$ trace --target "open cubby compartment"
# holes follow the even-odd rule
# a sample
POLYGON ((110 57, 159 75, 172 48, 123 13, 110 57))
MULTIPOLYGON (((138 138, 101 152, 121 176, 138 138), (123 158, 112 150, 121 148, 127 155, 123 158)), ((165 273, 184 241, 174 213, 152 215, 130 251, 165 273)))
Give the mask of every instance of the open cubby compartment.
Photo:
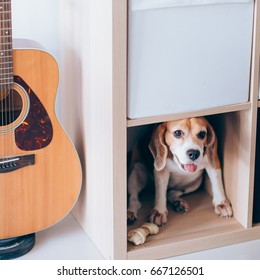
MULTIPOLYGON (((153 257, 160 258, 188 253, 195 251, 219 246, 236 242, 236 234, 251 226, 250 218, 252 214, 252 210, 249 201, 251 191, 249 185, 250 172, 249 168, 250 154, 249 150, 250 134, 248 130, 247 120, 248 110, 235 112, 218 114, 207 117, 207 118, 214 128, 218 139, 219 147, 219 155, 222 165, 223 177, 227 196, 231 202, 234 213, 234 217, 228 219, 218 217, 214 212, 212 204, 212 198, 203 186, 196 192, 189 194, 185 197, 191 208, 189 212, 185 214, 179 214, 174 212, 168 207, 169 212, 168 221, 166 225, 160 228, 160 232, 156 235, 148 237, 146 241, 143 245, 136 246, 128 242, 128 257, 131 259, 153 257)), ((145 222, 153 206, 153 195, 145 192, 140 196, 143 206, 139 212, 138 220, 134 224, 128 227, 128 231, 133 228, 140 226, 145 222)), ((138 127, 128 128, 128 149, 130 150, 133 144, 147 129, 147 125, 138 127)))

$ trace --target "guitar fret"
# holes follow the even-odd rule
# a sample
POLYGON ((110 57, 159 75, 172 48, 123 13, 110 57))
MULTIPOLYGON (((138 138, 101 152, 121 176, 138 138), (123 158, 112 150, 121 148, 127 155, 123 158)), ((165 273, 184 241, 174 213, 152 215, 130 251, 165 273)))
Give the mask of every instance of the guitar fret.
POLYGON ((12 51, 12 45, 10 44, 3 44, 3 46, 0 42, 0 55, 3 56, 5 54, 10 54, 12 51))
POLYGON ((11 79, 11 77, 7 79, 1 79, 0 84, 0 85, 3 84, 10 84, 10 82, 13 82, 13 76, 11 79))
POLYGON ((4 13, 0 12, 1 24, 7 23, 10 24, 12 23, 11 17, 10 19, 9 15, 7 15, 4 13))
POLYGON ((8 74, 8 76, 7 78, 5 74, 3 77, 0 73, 0 80, 1 82, 6 81, 13 80, 13 73, 8 74))
POLYGON ((0 83, 0 90, 1 88, 0 92, 2 90, 10 89, 13 89, 13 82, 9 82, 11 83, 0 83))
MULTIPOLYGON (((12 43, 12 39, 10 35, 5 35, 1 36, 0 34, 0 38, 6 40, 6 39, 10 39, 10 43, 12 43)), ((0 33, 1 35, 1 30, 0 33)))
POLYGON ((6 27, 5 30, 1 30, 1 32, 5 32, 5 34, 8 30, 12 30, 12 28, 10 27, 6 27))
POLYGON ((4 77, 10 77, 8 78, 13 77, 13 72, 4 73, 0 72, 0 79, 4 77))
POLYGON ((11 86, 13 84, 5 82, 0 82, 0 86, 11 86))
POLYGON ((8 47, 7 45, 1 46, 1 43, 0 45, 0 56, 2 57, 6 54, 11 54, 12 52, 12 47, 9 43, 8 47))
POLYGON ((0 36, 1 40, 10 40, 11 42, 12 37, 12 33, 8 31, 2 30, 0 28, 0 36))
POLYGON ((7 74, 0 74, 0 80, 1 82, 11 80, 13 80, 13 73, 9 73, 7 74))
POLYGON ((13 69, 12 69, 9 68, 5 70, 1 68, 0 71, 0 77, 1 75, 5 75, 12 74, 13 73, 13 69))
POLYGON ((1 41, 0 46, 0 50, 3 52, 7 52, 8 50, 8 52, 12 51, 12 44, 10 43, 2 43, 1 41), (1 47, 2 45, 2 49, 1 47))
POLYGON ((0 81, 0 85, 3 84, 10 84, 10 82, 13 82, 13 77, 9 77, 8 79, 1 79, 0 81))
POLYGON ((6 83, 0 83, 0 88, 1 90, 12 89, 13 87, 13 80, 12 82, 6 83))
POLYGON ((11 68, 1 68, 0 71, 0 75, 5 74, 12 73, 13 71, 13 69, 11 68))
POLYGON ((1 71, 6 70, 13 70, 13 67, 11 66, 9 67, 1 67, 0 71, 1 69, 1 71))
POLYGON ((0 72, 0 77, 3 76, 7 77, 8 76, 12 76, 13 75, 13 71, 8 72, 4 73, 3 74, 2 68, 0 72))
POLYGON ((8 69, 6 68, 7 67, 10 67, 12 70, 13 66, 11 62, 4 63, 4 62, 1 63, 0 61, 0 66, 1 68, 2 69, 8 69), (4 68, 1 67, 2 65, 5 66, 7 66, 4 68))

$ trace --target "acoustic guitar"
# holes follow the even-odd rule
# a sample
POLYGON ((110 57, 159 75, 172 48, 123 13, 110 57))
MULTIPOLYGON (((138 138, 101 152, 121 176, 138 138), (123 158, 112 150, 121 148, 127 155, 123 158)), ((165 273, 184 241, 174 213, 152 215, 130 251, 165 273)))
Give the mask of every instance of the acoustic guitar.
POLYGON ((58 121, 55 111, 55 100, 58 83, 58 67, 54 58, 48 53, 42 50, 34 49, 13 49, 11 13, 11 0, 0 0, 0 7, 0 239, 14 237, 36 232, 52 225, 63 218, 71 209, 75 203, 79 194, 82 178, 80 161, 72 143, 58 121))

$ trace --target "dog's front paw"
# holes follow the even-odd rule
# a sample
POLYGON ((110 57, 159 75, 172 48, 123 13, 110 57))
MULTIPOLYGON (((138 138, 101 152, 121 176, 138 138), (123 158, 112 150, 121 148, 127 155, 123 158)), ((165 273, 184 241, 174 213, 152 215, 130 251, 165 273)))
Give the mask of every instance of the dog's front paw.
POLYGON ((159 226, 162 226, 167 223, 167 219, 168 211, 164 211, 164 213, 160 213, 157 209, 153 209, 150 215, 149 216, 149 220, 150 222, 155 224, 159 226))
POLYGON ((232 217, 233 213, 232 208, 230 203, 227 199, 220 203, 217 203, 215 206, 215 213, 220 216, 223 217, 228 217, 226 218, 232 217))
POLYGON ((181 213, 185 213, 189 211, 190 209, 190 208, 187 202, 184 200, 180 198, 177 199, 171 203, 172 205, 173 210, 176 212, 181 213))
POLYGON ((127 211, 127 224, 129 225, 133 224, 136 220, 137 218, 135 214, 133 214, 135 213, 131 211, 127 211))

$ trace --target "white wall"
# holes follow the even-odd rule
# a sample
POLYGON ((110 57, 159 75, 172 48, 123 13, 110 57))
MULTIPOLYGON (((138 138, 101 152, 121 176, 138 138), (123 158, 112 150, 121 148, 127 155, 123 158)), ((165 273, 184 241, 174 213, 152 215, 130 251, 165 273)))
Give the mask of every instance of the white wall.
MULTIPOLYGON (((59 44, 60 40, 59 36, 60 32, 60 27, 59 23, 60 19, 59 7, 61 0, 12 0, 12 22, 13 38, 20 38, 33 40, 38 42, 47 51, 54 57, 60 66, 60 46, 59 44)), ((62 95, 58 89, 56 101, 56 112, 59 118, 61 114, 61 103, 62 95)), ((62 80, 60 76, 60 81, 62 80)))
POLYGON ((13 34, 13 38, 23 38, 35 40, 38 42, 50 53, 59 61, 59 4, 60 0, 13 0, 12 2, 13 34))

